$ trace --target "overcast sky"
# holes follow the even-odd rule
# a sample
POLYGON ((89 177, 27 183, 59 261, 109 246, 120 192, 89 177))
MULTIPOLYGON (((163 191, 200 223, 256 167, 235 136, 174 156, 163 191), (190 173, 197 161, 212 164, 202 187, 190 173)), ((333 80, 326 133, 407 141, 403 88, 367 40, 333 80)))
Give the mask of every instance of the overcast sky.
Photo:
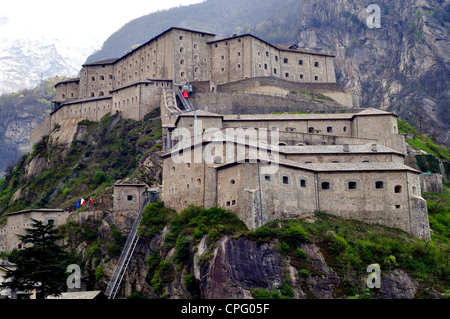
POLYGON ((160 1, 148 0, 126 0, 122 2, 110 0, 78 0, 72 1, 50 0, 3 0, 0 9, 0 38, 33 37, 45 36, 47 38, 64 38, 71 41, 78 41, 82 39, 100 41, 99 46, 113 33, 129 21, 159 10, 167 9, 181 5, 186 5, 203 2, 200 0, 164 0, 160 1))

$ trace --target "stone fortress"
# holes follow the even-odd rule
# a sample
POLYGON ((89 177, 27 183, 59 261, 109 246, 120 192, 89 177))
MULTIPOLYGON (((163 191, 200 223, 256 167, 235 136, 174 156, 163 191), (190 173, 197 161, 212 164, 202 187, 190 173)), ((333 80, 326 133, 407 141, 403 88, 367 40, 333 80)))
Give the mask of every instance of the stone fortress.
MULTIPOLYGON (((332 55, 303 50, 294 45, 274 45, 250 34, 239 35, 217 40, 214 34, 174 27, 169 29, 120 57, 83 65, 78 78, 69 79, 56 84, 56 96, 51 113, 31 135, 32 145, 55 129, 83 119, 99 121, 107 114, 121 113, 122 118, 141 120, 154 109, 160 108, 163 133, 163 183, 160 197, 167 207, 180 211, 191 204, 207 207, 219 206, 236 214, 251 230, 278 219, 298 218, 318 211, 401 229, 419 238, 431 239, 426 202, 421 196, 420 172, 404 164, 406 145, 403 135, 398 134, 396 114, 369 108, 360 108, 359 96, 343 90, 336 80, 332 55)), ((6 244, 11 228, 26 224, 30 213, 47 219, 57 213, 59 224, 66 219, 60 211, 26 211, 10 214, 7 225, 0 228, 0 245, 5 251, 16 247, 6 244)), ((144 185, 115 186, 114 208, 139 210, 142 203, 144 185)))

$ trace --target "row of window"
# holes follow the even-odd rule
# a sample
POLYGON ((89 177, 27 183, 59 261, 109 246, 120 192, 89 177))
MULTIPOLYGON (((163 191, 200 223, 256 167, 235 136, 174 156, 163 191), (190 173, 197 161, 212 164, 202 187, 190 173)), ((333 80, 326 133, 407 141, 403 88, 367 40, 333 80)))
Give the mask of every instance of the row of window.
MULTIPOLYGON (((99 81, 104 81, 105 79, 105 75, 100 75, 99 77, 99 81)), ((97 81, 96 80, 96 76, 91 76, 90 80, 93 82, 97 81)), ((109 80, 112 80, 113 79, 113 75, 111 74, 109 74, 108 77, 109 80)))
MULTIPOLYGON (((345 181, 345 190, 356 190, 360 189, 360 181, 357 179, 353 179, 345 181)), ((387 187, 387 182, 383 179, 375 179, 372 184, 374 190, 385 190, 387 187)), ((326 190, 333 191, 333 181, 325 180, 319 183, 320 190, 326 190)), ((298 177, 298 188, 308 188, 308 179, 304 177, 298 177)), ((289 174, 283 174, 281 177, 281 181, 283 185, 288 185, 292 184, 291 177, 289 174)), ((397 184, 394 188, 394 193, 402 193, 402 186, 397 184)), ((264 181, 269 182, 273 182, 273 175, 264 175, 264 181)), ((417 196, 417 188, 413 185, 413 194, 417 196)), ((232 185, 235 180, 231 180, 232 185)))

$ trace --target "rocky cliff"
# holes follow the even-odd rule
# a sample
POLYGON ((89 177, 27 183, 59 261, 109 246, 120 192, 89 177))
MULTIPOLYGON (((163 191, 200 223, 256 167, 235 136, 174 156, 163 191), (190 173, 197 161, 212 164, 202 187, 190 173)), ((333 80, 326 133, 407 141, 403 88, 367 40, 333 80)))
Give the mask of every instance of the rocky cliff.
MULTIPOLYGON (((141 238, 125 275, 118 298, 122 298, 217 299, 280 299, 334 299, 338 298, 383 299, 443 298, 445 291, 445 281, 438 284, 433 279, 438 274, 434 271, 427 279, 419 277, 420 270, 415 267, 434 253, 421 251, 421 242, 411 238, 403 238, 404 233, 354 221, 346 221, 324 214, 312 215, 303 220, 275 222, 255 232, 248 232, 233 217, 219 213, 222 217, 215 220, 214 226, 206 221, 213 215, 192 207, 190 212, 181 212, 181 217, 171 217, 156 228, 166 214, 144 213, 144 222, 141 226, 141 238), (381 268, 380 287, 369 288, 367 266, 377 262, 381 268), (225 224, 232 225, 227 231, 222 228, 225 224), (361 252, 351 249, 354 244, 361 252), (181 228, 180 219, 187 225, 181 228), (207 232, 201 235, 200 227, 207 232), (185 221, 187 216, 193 219, 185 221), (413 253, 416 259, 412 260, 413 253)), ((98 237, 95 241, 78 243, 76 249, 86 262, 83 277, 87 289, 104 289, 113 273, 120 250, 111 249, 111 243, 117 243, 118 231, 125 236, 137 214, 121 212, 89 218, 74 227, 98 228, 98 237), (92 253, 93 247, 97 247, 96 253, 92 253)))
POLYGON ((421 0, 415 1, 379 1, 380 28, 369 28, 367 22, 370 14, 367 10, 368 5, 367 1, 351 1, 343 0, 333 1, 312 0, 303 2, 301 30, 297 38, 301 46, 330 50, 336 53, 335 63, 339 81, 345 88, 354 90, 362 95, 363 105, 394 111, 403 118, 428 132, 435 137, 439 136, 441 141, 450 142, 450 137, 448 129, 450 124, 449 107, 450 88, 448 83, 450 43, 449 39, 450 5, 448 1, 421 0))
POLYGON ((22 90, 16 93, 11 94, 7 94, 0 96, 0 147, 2 150, 2 155, 0 158, 0 179, 4 176, 6 168, 16 163, 18 159, 21 155, 30 151, 30 137, 31 131, 42 123, 43 117, 50 112, 51 102, 54 97, 54 84, 62 78, 54 78, 42 82, 33 89, 22 90))

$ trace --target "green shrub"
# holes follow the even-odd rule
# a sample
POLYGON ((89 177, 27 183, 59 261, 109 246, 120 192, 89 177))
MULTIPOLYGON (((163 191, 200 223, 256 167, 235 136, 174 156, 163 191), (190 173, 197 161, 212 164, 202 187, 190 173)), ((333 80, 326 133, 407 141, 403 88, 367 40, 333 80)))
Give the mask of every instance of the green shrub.
POLYGON ((338 235, 336 235, 332 240, 330 243, 328 247, 330 252, 335 256, 337 256, 346 251, 348 244, 346 240, 342 237, 338 235))
POLYGON ((307 241, 308 237, 308 233, 299 225, 296 225, 288 227, 283 234, 286 241, 287 241, 292 245, 296 245, 303 242, 307 241))
POLYGON ((190 260, 190 241, 187 237, 181 236, 180 236, 177 241, 176 246, 176 252, 174 257, 174 261, 178 264, 182 264, 190 260))
POLYGON ((190 273, 184 277, 184 284, 187 290, 191 291, 191 292, 196 290, 197 288, 197 282, 195 277, 194 274, 190 273))
POLYGON ((310 271, 305 269, 299 269, 298 271, 298 275, 301 277, 306 277, 310 275, 310 271))
POLYGON ((297 248, 295 252, 294 253, 294 257, 301 259, 306 259, 307 257, 307 256, 304 250, 300 248, 297 248))
POLYGON ((285 242, 281 242, 281 243, 275 245, 275 248, 281 252, 283 256, 284 255, 287 255, 290 250, 290 246, 286 243, 285 242))
POLYGON ((280 292, 282 297, 287 298, 294 298, 294 292, 290 285, 286 283, 283 283, 280 287, 280 292))
POLYGON ((280 292, 276 290, 270 290, 262 288, 256 288, 252 290, 251 289, 251 294, 254 299, 280 299, 281 297, 280 292))
POLYGON ((100 266, 96 267, 95 272, 95 280, 98 281, 103 277, 105 276, 105 273, 102 265, 98 265, 100 266))

